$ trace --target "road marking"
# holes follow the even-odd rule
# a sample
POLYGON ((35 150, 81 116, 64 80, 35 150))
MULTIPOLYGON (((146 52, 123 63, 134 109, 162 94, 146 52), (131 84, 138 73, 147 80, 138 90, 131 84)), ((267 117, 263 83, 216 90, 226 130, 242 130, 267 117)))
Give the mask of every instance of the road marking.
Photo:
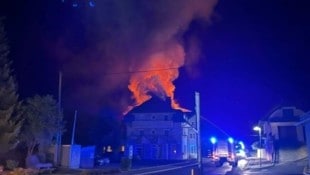
POLYGON ((180 169, 193 166, 198 166, 198 163, 195 163, 191 164, 183 166, 176 167, 163 169, 159 170, 150 171, 142 173, 137 173, 134 175, 144 175, 156 173, 164 172, 173 170, 180 169))

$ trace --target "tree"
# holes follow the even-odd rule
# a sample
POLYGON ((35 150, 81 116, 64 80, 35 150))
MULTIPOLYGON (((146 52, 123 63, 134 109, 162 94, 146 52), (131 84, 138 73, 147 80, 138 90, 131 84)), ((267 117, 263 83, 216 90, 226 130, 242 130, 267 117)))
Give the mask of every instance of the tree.
POLYGON ((38 147, 39 154, 43 156, 47 153, 47 150, 51 145, 58 131, 63 129, 63 123, 59 122, 62 121, 62 116, 59 112, 56 100, 50 95, 43 96, 35 95, 34 97, 28 98, 23 106, 24 111, 23 116, 25 120, 24 124, 22 128, 22 132, 21 137, 22 135, 23 140, 26 144, 28 151, 28 156, 32 155, 36 147, 38 147))
POLYGON ((3 18, 0 18, 0 153, 3 154, 14 148, 18 142, 17 138, 22 124, 20 107, 20 103, 18 100, 17 88, 17 84, 15 78, 12 74, 13 74, 11 67, 12 62, 8 59, 9 52, 9 48, 3 23, 2 22, 3 18))

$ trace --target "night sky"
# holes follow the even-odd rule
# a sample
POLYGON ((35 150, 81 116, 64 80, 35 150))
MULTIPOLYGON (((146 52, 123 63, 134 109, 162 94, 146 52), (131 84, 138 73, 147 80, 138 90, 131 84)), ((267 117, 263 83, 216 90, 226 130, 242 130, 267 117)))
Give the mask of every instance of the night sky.
MULTIPOLYGON (((305 111, 310 110, 310 3, 306 0, 266 0, 206 1, 205 10, 206 14, 199 16, 192 15, 192 9, 186 11, 186 4, 192 0, 166 1, 123 1, 97 0, 94 7, 89 6, 87 0, 78 0, 78 7, 72 7, 72 1, 50 0, 32 0, 28 1, 10 0, 2 0, 0 4, 0 16, 6 16, 5 22, 11 51, 10 55, 19 86, 19 94, 22 99, 37 94, 52 94, 57 99, 59 69, 63 72, 63 106, 68 124, 72 120, 75 108, 79 111, 80 129, 87 128, 91 125, 98 125, 99 120, 104 122, 105 133, 112 129, 114 125, 106 121, 122 118, 121 113, 130 100, 131 94, 127 88, 129 76, 135 71, 139 70, 138 63, 148 61, 142 59, 153 51, 162 47, 162 38, 156 36, 173 34, 178 36, 167 42, 180 41, 186 54, 184 64, 179 70, 179 77, 174 81, 176 88, 175 97, 182 107, 194 110, 194 92, 199 91, 201 98, 201 115, 208 119, 233 136, 248 139, 253 134, 252 127, 278 107, 285 106, 295 106, 305 111), (180 13, 184 7, 186 13, 180 13)), ((208 127, 204 127, 204 136, 213 133, 208 127)))

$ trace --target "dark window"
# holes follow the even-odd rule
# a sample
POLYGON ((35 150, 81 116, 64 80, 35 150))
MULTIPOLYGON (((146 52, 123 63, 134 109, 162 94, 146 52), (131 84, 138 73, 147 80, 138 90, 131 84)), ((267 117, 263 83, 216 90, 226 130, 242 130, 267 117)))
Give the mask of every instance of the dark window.
POLYGON ((152 116, 152 119, 155 120, 157 118, 154 116, 152 116))
POLYGON ((168 120, 168 116, 166 114, 164 117, 164 120, 168 121, 166 120, 168 120))
POLYGON ((297 131, 296 126, 278 126, 279 140, 281 142, 283 142, 283 144, 293 143, 298 142, 297 133, 297 131))
POLYGON ((156 133, 155 130, 152 130, 152 134, 154 135, 156 133))
POLYGON ((140 130, 139 133, 140 135, 144 135, 144 130, 140 130))
POLYGON ((283 117, 287 119, 292 118, 294 117, 294 113, 293 109, 283 109, 283 117))
POLYGON ((169 135, 169 130, 164 130, 164 133, 166 136, 169 135))

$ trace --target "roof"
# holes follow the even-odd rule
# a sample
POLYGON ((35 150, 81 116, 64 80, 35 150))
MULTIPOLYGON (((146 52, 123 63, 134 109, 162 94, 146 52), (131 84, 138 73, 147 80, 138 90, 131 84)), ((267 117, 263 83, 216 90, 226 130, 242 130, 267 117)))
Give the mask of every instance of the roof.
POLYGON ((167 98, 163 99, 156 96, 154 96, 149 100, 145 102, 141 105, 134 108, 128 113, 143 113, 148 112, 146 113, 159 112, 175 112, 176 110, 171 108, 171 102, 170 98, 167 98))
POLYGON ((187 112, 185 113, 180 110, 172 109, 171 105, 171 101, 170 98, 162 99, 158 97, 155 96, 141 105, 136 107, 125 115, 125 121, 132 121, 134 117, 133 118, 134 114, 140 113, 172 113, 173 115, 173 121, 180 122, 185 122, 183 115, 186 114, 189 118, 194 115, 192 112, 187 112))
POLYGON ((310 122, 310 111, 308 111, 308 112, 304 114, 301 116, 300 117, 300 121, 297 125, 305 124, 310 122))
POLYGON ((269 116, 268 121, 273 122, 296 122, 300 121, 300 116, 304 114, 304 112, 302 110, 298 109, 295 107, 283 107, 276 110, 269 116))

